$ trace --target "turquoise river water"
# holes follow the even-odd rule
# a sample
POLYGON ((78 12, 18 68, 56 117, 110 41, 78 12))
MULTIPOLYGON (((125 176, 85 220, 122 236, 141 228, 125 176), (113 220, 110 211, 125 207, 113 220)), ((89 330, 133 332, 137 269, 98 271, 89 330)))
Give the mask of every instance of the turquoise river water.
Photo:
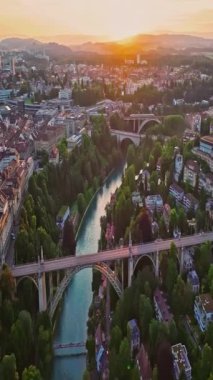
MULTIPOLYGON (((92 269, 84 269, 77 274, 69 285, 65 293, 61 310, 57 323, 54 341, 61 344, 72 342, 85 342, 87 337, 87 326, 88 312, 92 299, 92 292, 91 288, 92 276, 92 269)), ((123 166, 120 169, 113 172, 108 178, 103 186, 98 192, 91 203, 80 229, 78 236, 76 251, 76 255, 82 255, 97 252, 101 229, 100 226, 100 219, 105 213, 105 206, 110 200, 111 195, 120 185, 122 180, 123 166)), ((81 380, 86 366, 86 356, 68 356, 60 357, 58 356, 54 358, 52 380, 81 380)))

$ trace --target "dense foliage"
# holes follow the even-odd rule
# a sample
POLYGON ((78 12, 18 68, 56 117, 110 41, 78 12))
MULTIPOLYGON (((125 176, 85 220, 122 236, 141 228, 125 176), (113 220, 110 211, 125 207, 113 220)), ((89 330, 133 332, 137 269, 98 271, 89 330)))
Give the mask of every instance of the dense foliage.
MULTIPOLYGON (((83 138, 83 142, 81 147, 74 150, 71 154, 66 156, 58 166, 48 165, 40 172, 32 176, 29 183, 29 190, 21 212, 20 226, 16 241, 16 258, 17 262, 26 262, 35 261, 40 251, 40 246, 42 245, 45 258, 57 257, 61 249, 58 244, 59 238, 59 231, 56 225, 56 216, 58 211, 62 205, 71 205, 76 201, 79 215, 82 216, 86 208, 94 193, 98 188, 106 176, 121 160, 121 154, 105 123, 104 119, 101 117, 94 120, 94 124, 91 138, 86 135, 83 138)), ((66 232, 68 225, 65 225, 65 235, 62 247, 65 254, 67 251, 67 234, 66 232)), ((70 250, 74 253, 74 249, 70 250)))

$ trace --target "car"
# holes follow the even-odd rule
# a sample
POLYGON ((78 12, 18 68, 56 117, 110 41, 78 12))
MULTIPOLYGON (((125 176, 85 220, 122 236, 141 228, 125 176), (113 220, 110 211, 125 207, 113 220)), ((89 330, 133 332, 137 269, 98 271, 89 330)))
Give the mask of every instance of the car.
POLYGON ((15 235, 12 231, 11 235, 11 239, 14 240, 15 240, 15 235))

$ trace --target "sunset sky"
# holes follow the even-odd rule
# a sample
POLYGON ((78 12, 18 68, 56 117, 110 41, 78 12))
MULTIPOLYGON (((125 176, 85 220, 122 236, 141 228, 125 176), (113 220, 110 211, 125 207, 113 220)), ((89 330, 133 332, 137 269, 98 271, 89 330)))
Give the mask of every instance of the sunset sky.
POLYGON ((44 36, 48 36, 60 34, 81 34, 104 35, 111 39, 118 39, 140 33, 177 32, 194 33, 206 35, 213 37, 213 0, 74 0, 7 0, 1 3, 0 12, 0 37, 11 36, 28 36, 33 37, 44 36))

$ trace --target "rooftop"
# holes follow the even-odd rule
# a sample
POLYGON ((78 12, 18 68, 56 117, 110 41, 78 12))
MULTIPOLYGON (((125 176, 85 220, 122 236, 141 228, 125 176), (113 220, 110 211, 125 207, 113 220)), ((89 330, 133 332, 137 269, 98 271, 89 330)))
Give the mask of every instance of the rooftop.
POLYGON ((191 368, 189 360, 187 355, 187 351, 185 346, 180 343, 177 344, 172 346, 172 352, 174 359, 176 362, 181 372, 181 370, 187 371, 186 370, 191 368))
POLYGON ((159 308, 164 322, 170 322, 173 318, 173 316, 169 309, 169 307, 167 303, 166 296, 161 290, 157 288, 154 293, 154 298, 156 302, 157 303, 159 308))
POLYGON ((213 145, 213 135, 206 135, 208 136, 203 136, 201 139, 202 142, 208 143, 213 145))
POLYGON ((187 278, 190 282, 192 285, 199 285, 199 279, 197 274, 195 270, 193 270, 189 272, 187 276, 187 278))
POLYGON ((196 297, 196 299, 199 299, 202 305, 202 306, 206 313, 213 313, 213 299, 210 294, 211 293, 207 293, 205 294, 201 294, 196 297))

